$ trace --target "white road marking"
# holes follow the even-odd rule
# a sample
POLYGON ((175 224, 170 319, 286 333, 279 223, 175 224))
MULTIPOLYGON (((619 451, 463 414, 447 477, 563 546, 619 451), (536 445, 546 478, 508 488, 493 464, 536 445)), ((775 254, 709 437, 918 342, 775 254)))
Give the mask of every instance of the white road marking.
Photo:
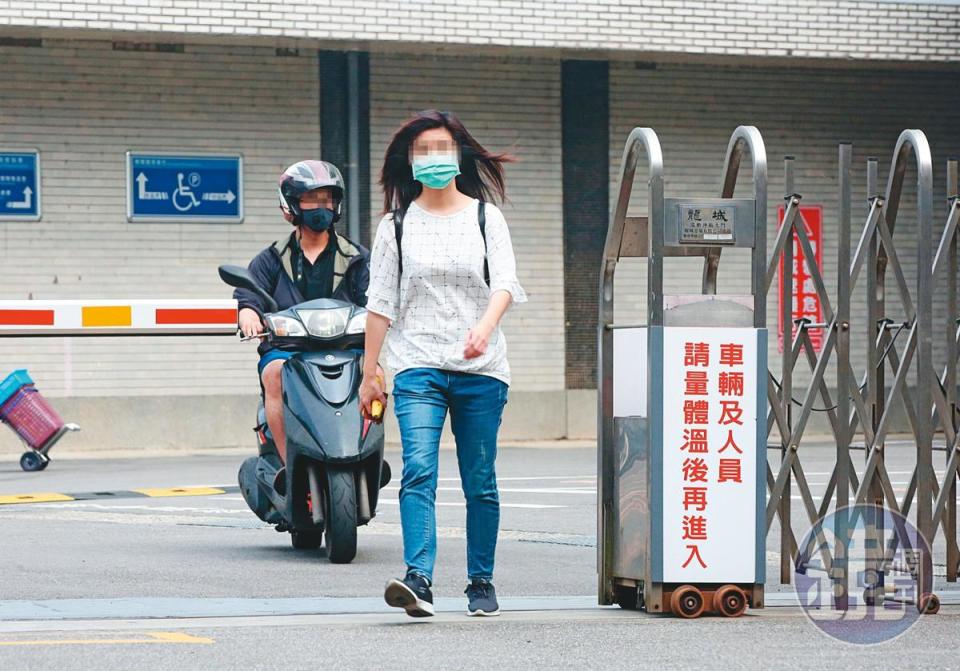
POLYGON ((65 502, 62 506, 73 510, 84 509, 111 511, 126 510, 130 511, 163 512, 193 512, 230 514, 249 513, 249 508, 229 508, 195 507, 160 505, 155 506, 141 505, 118 505, 93 503, 78 501, 76 502, 65 502))
MULTIPOLYGON (((562 481, 571 480, 587 480, 596 481, 595 473, 590 475, 553 476, 521 476, 497 477, 498 482, 503 481, 517 481, 540 480, 558 480, 562 481)), ((441 481, 450 481, 459 482, 461 478, 455 477, 437 478, 441 481)))
MULTIPOLYGON (((574 489, 550 488, 510 488, 498 487, 499 493, 523 493, 546 494, 586 494, 592 496, 596 496, 596 490, 583 488, 574 489)), ((437 491, 444 492, 462 492, 462 487, 437 487, 437 491)), ((399 487, 395 486, 384 487, 382 491, 399 491, 399 487)))
MULTIPOLYGON (((497 477, 498 482, 517 481, 554 480, 560 481, 581 480, 586 480, 592 482, 596 481, 596 474, 590 474, 588 475, 552 476, 519 476, 497 477)), ((223 488, 228 487, 236 487, 237 483, 231 483, 227 484, 212 484, 190 485, 192 487, 223 488)), ((460 482, 460 477, 444 477, 437 480, 444 482, 460 482)))
MULTIPOLYGON (((537 509, 551 509, 566 508, 567 506, 560 505, 538 504, 505 503, 501 502, 499 507, 504 508, 537 509)), ((465 502, 435 502, 436 507, 457 507, 461 508, 465 507, 465 502)), ((399 505, 399 499, 391 499, 381 498, 379 501, 380 504, 399 505)))

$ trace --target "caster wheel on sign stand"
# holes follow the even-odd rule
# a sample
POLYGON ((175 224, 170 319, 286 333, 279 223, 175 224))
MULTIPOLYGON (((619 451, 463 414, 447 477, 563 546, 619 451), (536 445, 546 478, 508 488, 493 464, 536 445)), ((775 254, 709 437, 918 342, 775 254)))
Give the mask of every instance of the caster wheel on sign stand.
POLYGON ((721 588, 714 593, 713 600, 713 607, 714 611, 726 617, 739 617, 743 615, 747 606, 746 595, 739 587, 728 585, 721 588))
POLYGON ((643 603, 642 592, 635 586, 617 585, 615 588, 615 601, 623 610, 638 610, 643 603))
POLYGON ((49 459, 44 458, 41 454, 33 451, 28 451, 23 454, 20 459, 20 465, 23 471, 32 472, 41 471, 45 469, 49 463, 49 459))
POLYGON ((940 601, 937 595, 933 593, 924 593, 918 601, 917 607, 920 614, 935 614, 939 612, 940 605, 940 601))
POLYGON ((700 617, 706 607, 702 593, 694 587, 689 585, 683 585, 674 590, 670 599, 670 607, 672 613, 682 618, 689 619, 694 619, 700 617))

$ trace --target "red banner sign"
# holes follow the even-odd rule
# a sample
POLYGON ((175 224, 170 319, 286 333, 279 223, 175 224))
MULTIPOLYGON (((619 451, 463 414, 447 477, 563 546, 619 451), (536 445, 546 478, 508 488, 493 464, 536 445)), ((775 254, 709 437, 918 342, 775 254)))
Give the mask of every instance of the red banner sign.
MULTIPOLYGON (((799 319, 807 319, 815 323, 823 323, 823 309, 817 293, 797 235, 795 231, 792 236, 793 253, 792 274, 792 321, 799 319)), ((823 210, 821 205, 800 206, 799 217, 802 221, 814 254, 816 267, 822 272, 822 232, 823 210)), ((782 308, 784 300, 784 279, 783 256, 781 255, 779 261, 778 320, 778 333, 779 351, 783 351, 785 331, 782 316, 782 308)), ((812 329, 808 332, 815 350, 819 352, 823 345, 824 329, 812 329)), ((778 221, 782 227, 785 208, 781 205, 778 209, 778 221)), ((794 325, 791 332, 791 342, 797 330, 794 325)))

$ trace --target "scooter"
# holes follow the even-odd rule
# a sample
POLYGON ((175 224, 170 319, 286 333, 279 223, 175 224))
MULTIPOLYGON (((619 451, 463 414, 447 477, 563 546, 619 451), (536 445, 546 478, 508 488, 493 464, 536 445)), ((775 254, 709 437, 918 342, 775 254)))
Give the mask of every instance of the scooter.
POLYGON ((253 338, 266 337, 272 342, 295 344, 298 350, 282 367, 283 409, 287 438, 285 495, 278 492, 273 482, 282 464, 267 423, 262 396, 258 410, 256 431, 259 455, 245 460, 239 470, 240 490, 251 511, 281 532, 289 531, 294 549, 318 549, 326 536, 326 554, 331 563, 350 563, 356 555, 358 526, 365 525, 375 516, 380 489, 389 483, 392 471, 384 458, 384 432, 382 423, 361 417, 359 402, 366 310, 347 302, 329 299, 308 301, 280 312, 275 301, 242 266, 219 266, 219 277, 230 286, 248 289, 260 296, 269 312, 265 316, 266 332, 253 338))

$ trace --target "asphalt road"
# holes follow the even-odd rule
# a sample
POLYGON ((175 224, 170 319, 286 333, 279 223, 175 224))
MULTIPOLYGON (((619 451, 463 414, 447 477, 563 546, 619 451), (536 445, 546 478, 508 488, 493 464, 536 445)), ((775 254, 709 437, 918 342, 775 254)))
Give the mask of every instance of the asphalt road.
MULTIPOLYGON (((383 584, 403 570, 396 482, 386 489, 377 518, 360 532, 358 557, 351 565, 329 565, 321 551, 299 551, 252 515, 238 494, 0 505, 0 669, 82 669, 110 665, 123 669, 146 664, 161 668, 306 668, 333 661, 338 668, 469 667, 484 668, 620 668, 659 665, 675 668, 821 667, 829 664, 959 666, 954 643, 960 616, 960 600, 947 598, 939 615, 926 617, 896 641, 868 647, 833 642, 817 630, 786 593, 794 588, 778 585, 777 524, 768 540, 768 608, 735 621, 713 617, 690 621, 595 606, 595 450, 559 445, 503 448, 497 464, 503 505, 496 582, 505 612, 502 618, 479 622, 466 617, 464 511, 453 451, 442 451, 438 515, 440 541, 435 586, 439 616, 429 621, 414 621, 382 604, 383 584)), ((0 461, 0 495, 41 492, 81 492, 232 485, 244 452, 232 450, 209 454, 111 459, 59 459, 41 474, 23 474, 10 454, 0 461)), ((829 474, 830 450, 826 447, 806 455, 806 468, 814 493, 823 491, 829 474)), ((894 487, 902 491, 909 476, 893 448, 888 454, 894 487)), ((807 529, 799 499, 792 512, 798 534, 807 529)), ((958 588, 938 579, 938 589, 958 588)), ((399 467, 398 453, 387 455, 399 467)))

